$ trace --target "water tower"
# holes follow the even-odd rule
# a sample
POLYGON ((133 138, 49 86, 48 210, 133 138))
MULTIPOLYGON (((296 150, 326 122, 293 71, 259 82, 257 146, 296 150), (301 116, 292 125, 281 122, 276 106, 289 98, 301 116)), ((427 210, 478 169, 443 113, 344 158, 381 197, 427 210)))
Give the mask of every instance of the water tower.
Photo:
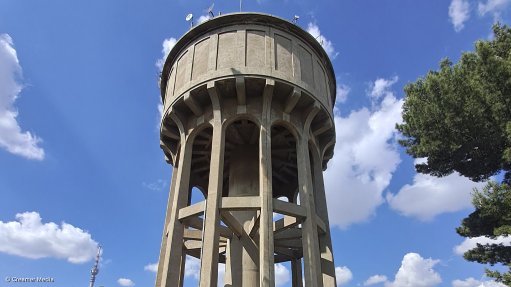
POLYGON ((161 124, 161 145, 168 163, 174 166, 161 247, 156 283, 156 287, 169 287, 182 286, 187 255, 200 258, 200 287, 217 286, 218 264, 225 263, 225 286, 240 287, 275 286, 275 263, 291 262, 292 286, 302 286, 302 276, 306 286, 335 286, 335 271, 322 171, 333 154, 335 139, 333 120, 336 85, 333 68, 325 51, 314 37, 295 24, 273 16, 255 13, 237 13, 216 17, 191 29, 176 44, 166 59, 160 83, 164 112, 161 124), (192 187, 199 190, 204 194, 205 201, 191 204, 192 187))

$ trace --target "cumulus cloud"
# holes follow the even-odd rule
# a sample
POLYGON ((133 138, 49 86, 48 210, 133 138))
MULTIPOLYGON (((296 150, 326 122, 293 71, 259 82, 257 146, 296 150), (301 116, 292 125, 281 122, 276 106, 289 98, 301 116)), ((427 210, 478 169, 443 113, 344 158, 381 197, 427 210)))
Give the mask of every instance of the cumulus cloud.
POLYGON ((500 17, 500 13, 511 3, 511 0, 487 0, 486 3, 480 2, 478 4, 478 11, 481 16, 483 16, 489 13, 493 15, 493 16, 496 20, 500 17))
POLYGON ((348 267, 344 266, 340 267, 336 267, 335 270, 335 271, 337 286, 341 286, 347 283, 352 280, 353 276, 352 272, 351 271, 348 267))
POLYGON ((393 85, 398 81, 398 77, 394 76, 393 78, 388 79, 380 78, 375 81, 375 82, 370 84, 370 91, 369 93, 372 99, 379 99, 385 96, 391 96, 393 95, 393 91, 391 89, 392 85, 393 85))
MULTIPOLYGON (((364 108, 351 112, 347 117, 335 116, 336 141, 334 156, 330 161, 328 168, 324 173, 325 185, 329 206, 329 216, 330 224, 344 229, 353 223, 364 222, 373 215, 377 207, 384 202, 382 194, 389 184, 393 174, 400 162, 400 158, 395 141, 396 135, 395 124, 402 122, 401 113, 403 101, 398 99, 387 89, 375 103, 373 109, 364 108)), ((384 82, 379 79, 372 86, 380 87, 379 83, 384 82)), ((373 90, 368 92, 370 96, 378 93, 373 90)), ((393 82, 393 79, 385 81, 393 82)))
MULTIPOLYGON (((486 183, 476 183, 456 173, 443 177, 436 177, 425 174, 417 173, 414 177, 412 185, 408 184, 402 187, 397 194, 387 193, 386 199, 391 208, 406 216, 415 217, 423 221, 427 221, 431 220, 436 216, 442 213, 459 211, 472 206, 471 201, 472 197, 471 194, 474 188, 482 188, 486 183)), ((422 159, 418 159, 414 164, 418 164, 422 159)))
MULTIPOLYGON (((196 280, 200 280, 200 264, 201 264, 200 260, 194 257, 190 256, 186 256, 185 271, 185 272, 184 276, 187 277, 192 278, 196 280)), ((219 264, 218 269, 218 283, 217 281, 218 286, 223 286, 224 284, 225 268, 225 264, 219 264)))
POLYGON ((194 257, 188 256, 186 256, 185 273, 185 277, 191 277, 196 279, 197 280, 201 279, 200 278, 200 260, 194 257))
POLYGON ((135 284, 131 279, 123 278, 119 278, 117 281, 119 285, 126 287, 131 287, 135 285, 135 284))
POLYGON ((452 283, 452 287, 507 287, 504 284, 496 282, 492 280, 488 281, 483 281, 477 280, 471 277, 464 280, 454 280, 452 283))
POLYGON ((431 287, 436 286, 442 282, 441 277, 433 268, 439 261, 430 258, 426 259, 422 258, 418 253, 408 253, 403 258, 401 266, 395 276, 394 281, 385 283, 385 287, 431 287))
POLYGON ((309 32, 322 46, 328 55, 332 60, 336 58, 337 57, 339 53, 335 50, 333 43, 322 35, 320 30, 318 26, 317 25, 313 23, 309 23, 307 27, 307 32, 309 32))
POLYGON ((275 264, 275 287, 284 286, 290 281, 291 274, 290 276, 290 271, 288 270, 286 266, 280 263, 276 263, 278 264, 275 264))
POLYGON ((149 264, 145 266, 144 265, 144 270, 147 271, 156 273, 158 268, 158 263, 152 263, 154 264, 149 264))
POLYGON ((211 19, 212 18, 210 14, 205 14, 207 15, 202 15, 198 18, 197 22, 199 23, 197 24, 202 24, 202 23, 207 21, 211 19))
POLYGON ((28 159, 43 160, 45 155, 44 151, 39 145, 41 139, 29 132, 22 132, 21 128, 17 120, 18 112, 14 105, 17 98, 22 89, 22 85, 19 82, 22 70, 18 60, 17 53, 14 47, 12 39, 8 34, 0 34, 0 127, 0 147, 13 154, 22 156, 28 159))
POLYGON ((336 88, 336 104, 340 103, 344 103, 347 100, 349 92, 351 91, 351 88, 349 86, 342 84, 338 84, 336 88))
POLYGON ((481 245, 490 244, 502 244, 505 246, 511 246, 511 236, 498 236, 497 238, 493 239, 487 237, 481 236, 479 237, 467 238, 460 244, 454 247, 454 252, 458 255, 462 255, 469 250, 470 250, 477 247, 477 244, 483 244, 481 245))
POLYGON ((62 223, 60 226, 54 222, 43 223, 39 213, 35 212, 25 212, 16 214, 16 221, 6 222, 0 221, 0 252, 35 259, 51 257, 55 258, 64 259, 72 263, 82 263, 91 260, 96 254, 98 243, 91 239, 91 235, 85 231, 70 224, 62 223))
POLYGON ((163 43, 162 44, 162 58, 157 60, 156 65, 159 69, 160 70, 162 70, 167 56, 176 43, 177 41, 177 39, 172 37, 170 38, 164 39, 163 43))
POLYGON ((381 283, 387 282, 388 280, 386 276, 384 275, 374 275, 370 277, 363 283, 363 286, 369 286, 381 283))
POLYGON ((452 0, 450 5, 449 8, 449 15, 451 22, 453 25, 456 32, 457 32, 461 31, 464 27, 464 23, 470 18, 470 5, 468 1, 466 0, 452 0))

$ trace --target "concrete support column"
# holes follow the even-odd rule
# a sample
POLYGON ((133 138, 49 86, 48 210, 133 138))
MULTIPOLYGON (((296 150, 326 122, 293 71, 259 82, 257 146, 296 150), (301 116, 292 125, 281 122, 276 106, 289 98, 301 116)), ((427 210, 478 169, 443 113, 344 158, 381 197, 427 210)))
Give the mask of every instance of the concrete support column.
POLYGON ((297 159, 298 181, 300 204, 306 209, 306 217, 302 224, 302 239, 304 264, 305 286, 310 287, 319 287, 323 286, 322 280, 318 238, 318 232, 316 218, 316 208, 315 208, 311 169, 309 155, 307 136, 303 135, 297 142, 297 159))
POLYGON ((259 194, 261 202, 260 224, 259 235, 259 251, 260 287, 275 287, 274 259, 273 215, 272 179, 271 143, 271 103, 273 94, 274 80, 267 80, 263 95, 263 112, 262 121, 260 129, 259 162, 259 172, 260 180, 259 187, 260 191, 259 194))
POLYGON ((169 201, 169 207, 167 215, 168 220, 164 237, 165 239, 165 249, 159 261, 157 282, 156 286, 165 287, 182 286, 182 281, 184 270, 185 254, 183 251, 183 239, 184 227, 178 219, 179 210, 187 205, 188 200, 191 162, 193 142, 185 140, 185 135, 181 134, 181 147, 179 153, 179 157, 178 166, 174 168, 169 201))
POLYGON ((314 191, 317 214, 325 224, 326 230, 324 234, 319 235, 319 244, 321 255, 321 267, 323 282, 324 287, 335 287, 336 285, 335 268, 331 237, 328 217, 327 206, 323 177, 322 162, 320 158, 318 150, 312 150, 312 164, 314 179, 314 191))
POLYGON ((212 102, 214 116, 210 167, 209 178, 208 193, 206 203, 204 219, 203 242, 201 256, 201 260, 200 287, 212 287, 217 286, 219 247, 219 232, 220 218, 219 209, 222 197, 223 172, 224 160, 224 153, 225 137, 222 122, 219 98, 217 92, 214 82, 211 82, 206 85, 212 102))
POLYGON ((178 287, 183 287, 184 283, 185 270, 185 266, 187 257, 185 253, 183 253, 181 259, 181 265, 179 266, 180 272, 180 276, 179 281, 177 284, 178 287))
POLYGON ((302 268, 301 259, 293 259, 291 260, 292 278, 292 287, 303 287, 302 274, 302 268))
POLYGON ((174 166, 172 173, 172 178, 168 200, 165 220, 164 225, 160 252, 159 256, 158 267, 156 278, 156 287, 159 287, 161 284, 161 279, 163 270, 164 262, 166 251, 168 249, 167 244, 167 238, 168 232, 167 228, 169 224, 170 220, 170 215, 172 211, 172 203, 173 195, 176 191, 175 190, 175 183, 177 179, 177 166, 174 166))
POLYGON ((218 286, 221 287, 233 287, 242 285, 242 266, 241 259, 242 249, 240 241, 236 236, 232 236, 234 237, 227 242, 226 255, 225 273, 224 282, 224 286, 218 286))

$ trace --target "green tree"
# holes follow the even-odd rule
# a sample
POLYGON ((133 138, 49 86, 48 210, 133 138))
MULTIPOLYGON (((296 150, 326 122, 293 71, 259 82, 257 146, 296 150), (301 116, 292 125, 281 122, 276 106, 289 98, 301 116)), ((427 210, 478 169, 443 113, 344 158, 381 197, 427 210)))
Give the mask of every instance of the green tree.
MULTIPOLYGON (((510 235, 511 202, 511 30, 508 26, 497 24, 493 26, 494 40, 476 42, 475 51, 463 53, 459 62, 454 64, 447 59, 441 61, 439 71, 431 71, 424 77, 405 87, 406 98, 403 107, 403 124, 397 125, 397 129, 405 136, 399 143, 406 148, 407 153, 416 158, 427 158, 427 162, 415 165, 418 172, 439 176, 446 176, 455 171, 475 181, 483 181, 502 172, 504 176, 501 184, 490 182, 482 192, 476 191, 474 195, 475 211, 463 220, 462 224, 456 231, 461 235, 467 237, 486 236, 492 238, 501 235, 510 235)), ((467 260, 492 264, 501 263, 510 267, 511 247, 500 245, 479 245, 464 255, 467 260)), ((487 274, 497 280, 511 286, 511 271, 504 274, 487 270, 487 274)))
MULTIPOLYGON (((476 210, 463 220, 461 226, 456 229, 458 234, 465 237, 474 237, 485 236, 494 239, 500 236, 509 236, 511 233, 511 186, 507 184, 499 184, 495 182, 490 182, 480 191, 475 191, 473 198, 473 204, 476 210)), ((464 258, 470 261, 474 261, 480 263, 493 265, 500 263, 511 268, 511 246, 505 246, 502 244, 477 244, 477 247, 468 251, 464 254, 464 258)), ((486 269, 487 276, 495 278, 496 280, 505 284, 511 287, 511 270, 506 273, 502 273, 486 269)))
POLYGON ((494 26, 495 39, 491 41, 477 41, 475 52, 465 52, 458 63, 454 65, 447 59, 441 62, 439 71, 430 71, 426 76, 405 87, 406 98, 403 108, 403 123, 396 128, 406 137, 399 142, 407 149, 407 153, 416 158, 428 157, 427 163, 415 165, 418 171, 436 176, 445 176, 455 171, 475 181, 485 180, 501 171, 505 171, 505 182, 511 181, 511 28, 498 25, 494 26))

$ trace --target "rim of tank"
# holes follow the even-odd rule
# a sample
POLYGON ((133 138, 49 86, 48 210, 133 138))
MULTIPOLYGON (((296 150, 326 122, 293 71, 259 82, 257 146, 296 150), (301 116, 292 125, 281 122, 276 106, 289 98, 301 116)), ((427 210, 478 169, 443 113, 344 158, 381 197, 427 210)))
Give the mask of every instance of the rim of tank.
POLYGON ((336 81, 333 67, 329 57, 324 49, 318 41, 308 32, 299 26, 287 20, 270 14, 251 12, 239 12, 235 13, 223 14, 210 19, 194 27, 184 34, 176 43, 167 56, 164 66, 161 72, 160 89, 162 101, 163 103, 169 75, 169 71, 176 57, 187 45, 190 42, 211 30, 236 24, 246 24, 257 23, 274 26, 286 31, 293 33, 305 40, 321 56, 321 60, 329 71, 331 76, 332 84, 330 87, 333 97, 332 102, 335 103, 336 97, 336 81))

